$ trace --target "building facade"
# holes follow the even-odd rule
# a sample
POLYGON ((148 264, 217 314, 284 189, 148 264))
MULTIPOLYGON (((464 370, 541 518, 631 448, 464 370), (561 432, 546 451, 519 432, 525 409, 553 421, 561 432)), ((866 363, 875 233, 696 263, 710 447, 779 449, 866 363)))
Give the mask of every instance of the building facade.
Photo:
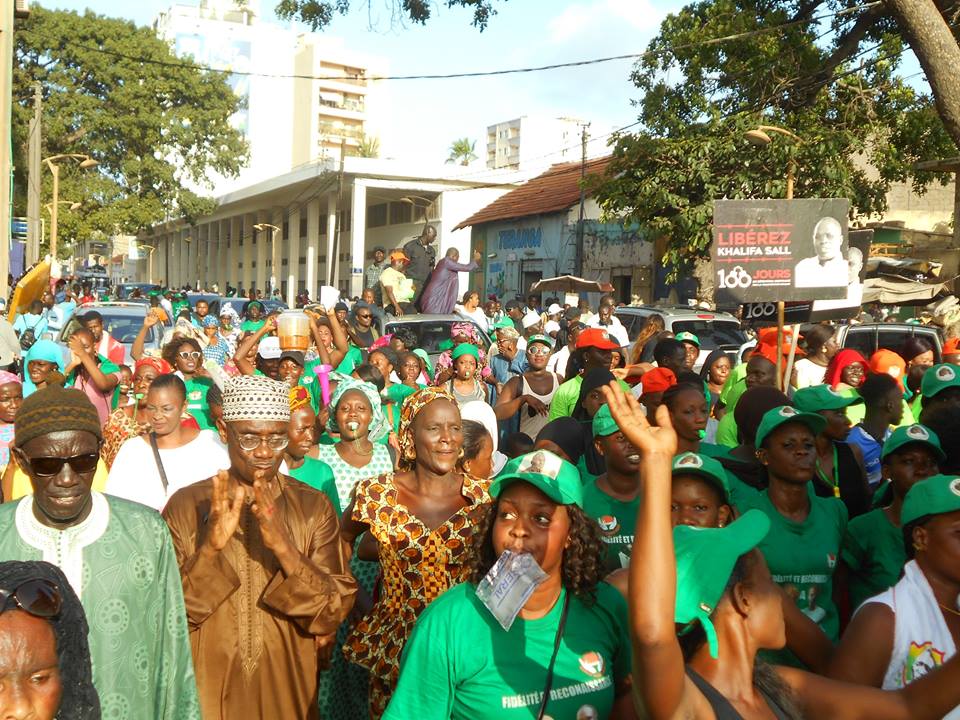
POLYGON ((550 118, 530 116, 522 117, 488 126, 487 131, 487 167, 491 169, 503 168, 521 170, 581 158, 581 121, 573 118, 550 118))

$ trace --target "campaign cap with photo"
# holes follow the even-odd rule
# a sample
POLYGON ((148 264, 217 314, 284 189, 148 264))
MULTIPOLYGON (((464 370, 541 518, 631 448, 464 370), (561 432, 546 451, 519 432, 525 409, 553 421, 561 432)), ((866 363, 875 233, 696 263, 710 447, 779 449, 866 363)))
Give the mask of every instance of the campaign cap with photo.
POLYGON ((929 398, 933 397, 947 388, 956 387, 960 387, 960 367, 946 363, 933 366, 926 370, 921 381, 921 395, 925 398, 929 398))
POLYGON ((824 384, 802 388, 796 391, 793 396, 794 407, 801 412, 808 413, 815 413, 821 410, 837 410, 862 403, 864 399, 855 391, 841 391, 835 390, 828 385, 824 384))
POLYGON ((687 331, 683 331, 675 335, 675 339, 681 342, 685 342, 690 343, 694 345, 699 348, 700 346, 700 341, 698 337, 694 334, 687 331))
POLYGON ((901 511, 901 524, 905 526, 912 522, 929 515, 935 515, 960 510, 960 476, 939 474, 925 479, 914 484, 906 494, 901 511))
POLYGON ((604 350, 612 350, 619 349, 619 344, 611 338, 607 330, 600 328, 586 328, 580 332, 577 338, 576 345, 576 349, 580 349, 590 347, 595 347, 604 350))
POLYGON ((583 509, 583 484, 576 466, 547 450, 536 450, 509 461, 491 483, 490 496, 497 498, 506 487, 514 482, 521 481, 531 484, 557 503, 564 505, 574 505, 583 509))
POLYGON ((673 457, 672 472, 673 477, 681 475, 692 475, 700 477, 713 486, 719 491, 724 502, 729 502, 729 479, 726 471, 722 465, 716 460, 707 456, 690 452, 685 452, 673 457))
MULTIPOLYGON (((699 621, 706 635, 711 657, 717 659, 719 650, 716 632, 710 617, 720 601, 738 559, 756 547, 769 534, 770 520, 761 510, 752 509, 724 528, 708 528, 679 525, 673 529, 674 549, 677 573, 675 612, 675 623, 688 626, 699 621)), ((690 631, 688 627, 681 630, 681 634, 690 631)))
POLYGON ((542 344, 552 349, 555 344, 555 340, 547 335, 541 334, 534 334, 527 338, 527 345, 528 349, 532 344, 542 344))
POLYGON ((929 428, 920 424, 897 427, 884 442, 881 451, 881 459, 884 459, 904 446, 913 443, 921 443, 930 448, 941 462, 945 460, 946 456, 943 450, 937 434, 929 428))
POLYGON ((817 436, 826 427, 826 420, 820 415, 815 413, 799 412, 792 406, 782 406, 770 410, 763 415, 755 437, 755 447, 759 448, 770 433, 780 426, 790 422, 799 422, 805 425, 817 436))
POLYGON ((258 348, 258 354, 261 358, 266 360, 279 359, 282 353, 278 336, 266 336, 260 342, 258 348))

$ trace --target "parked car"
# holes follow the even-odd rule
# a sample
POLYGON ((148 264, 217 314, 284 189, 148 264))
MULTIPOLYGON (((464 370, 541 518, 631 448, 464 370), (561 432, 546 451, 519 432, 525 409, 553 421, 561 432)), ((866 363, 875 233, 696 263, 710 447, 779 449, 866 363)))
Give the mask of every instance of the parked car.
MULTIPOLYGON (((250 299, 239 297, 227 297, 214 294, 204 293, 188 293, 187 298, 192 308, 195 308, 197 302, 202 300, 208 302, 210 313, 214 315, 219 315, 221 307, 229 305, 237 312, 238 316, 242 316, 244 308, 250 299)), ((287 303, 271 299, 265 299, 257 301, 262 303, 268 314, 278 308, 282 310, 288 308, 287 303)))
POLYGON ((135 289, 139 289, 142 297, 146 298, 150 291, 159 290, 161 286, 151 283, 139 283, 122 283, 116 286, 116 295, 118 300, 128 300, 135 289))
POLYGON ((943 340, 942 333, 938 327, 907 323, 867 323, 852 325, 842 325, 838 327, 837 336, 838 345, 843 348, 851 348, 861 353, 866 359, 879 349, 886 349, 899 353, 907 339, 911 337, 918 337, 928 341, 933 347, 935 363, 941 363, 943 340))
MULTIPOLYGON (((104 330, 125 347, 125 364, 132 365, 131 347, 141 329, 149 307, 145 303, 129 302, 94 302, 80 306, 62 330, 56 341, 66 349, 68 337, 79 327, 79 317, 85 313, 96 310, 103 318, 104 330)), ((145 348, 160 351, 164 331, 172 325, 161 323, 150 328, 145 343, 145 348)))
POLYGON ((747 338, 736 317, 727 313, 702 310, 685 306, 620 306, 614 313, 626 330, 631 343, 635 341, 649 316, 655 314, 661 315, 664 320, 665 329, 675 334, 682 332, 691 332, 700 340, 700 353, 694 368, 697 372, 711 351, 719 349, 734 355, 747 338))
POLYGON ((472 321, 455 314, 409 314, 401 317, 387 316, 382 323, 381 330, 382 334, 391 334, 402 328, 407 328, 416 334, 419 341, 418 347, 424 349, 431 358, 431 362, 435 362, 442 351, 439 346, 443 342, 451 339, 451 328, 453 324, 467 322, 474 326, 481 339, 485 351, 492 345, 491 337, 472 321))

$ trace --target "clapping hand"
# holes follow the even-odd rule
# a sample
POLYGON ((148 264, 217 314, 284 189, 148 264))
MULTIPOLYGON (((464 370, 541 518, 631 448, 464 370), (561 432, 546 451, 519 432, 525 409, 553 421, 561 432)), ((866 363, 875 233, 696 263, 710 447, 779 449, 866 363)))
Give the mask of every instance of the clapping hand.
POLYGON ((209 530, 206 541, 210 548, 218 552, 223 549, 237 530, 246 493, 242 487, 237 486, 232 502, 229 497, 229 473, 225 470, 220 470, 213 477, 213 493, 211 503, 211 511, 209 521, 209 530))
POLYGON ((253 489, 255 499, 251 509, 259 523, 261 535, 265 546, 271 550, 279 557, 295 549, 284 521, 277 510, 272 497, 270 495, 266 471, 256 471, 253 489))
POLYGON ((616 381, 602 388, 603 395, 608 404, 612 416, 623 435, 644 455, 649 456, 657 454, 672 457, 677 451, 677 436, 672 425, 667 406, 663 405, 657 408, 656 416, 657 426, 650 425, 638 401, 631 394, 625 393, 616 381))

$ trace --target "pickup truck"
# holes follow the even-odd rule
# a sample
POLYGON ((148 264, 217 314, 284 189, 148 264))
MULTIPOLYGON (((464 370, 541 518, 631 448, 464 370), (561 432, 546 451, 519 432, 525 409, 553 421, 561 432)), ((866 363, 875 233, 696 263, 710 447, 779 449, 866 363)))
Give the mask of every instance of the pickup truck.
POLYGON ((927 340, 933 347, 935 363, 941 363, 943 340, 941 330, 937 327, 906 323, 868 323, 852 325, 842 325, 838 327, 836 339, 839 347, 854 349, 867 358, 879 349, 886 349, 899 352, 909 337, 918 337, 927 340))

